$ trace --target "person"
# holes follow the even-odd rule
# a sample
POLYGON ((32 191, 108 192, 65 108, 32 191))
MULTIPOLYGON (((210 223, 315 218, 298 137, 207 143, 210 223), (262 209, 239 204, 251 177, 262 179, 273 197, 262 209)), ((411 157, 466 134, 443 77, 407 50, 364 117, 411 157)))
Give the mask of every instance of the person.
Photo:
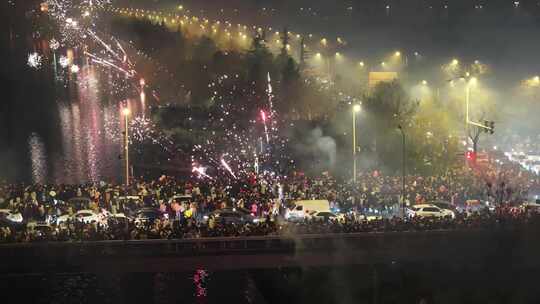
POLYGON ((258 210, 258 206, 257 206, 256 202, 253 202, 251 205, 250 211, 251 209, 251 213, 253 216, 257 216, 258 214, 257 215, 258 210))

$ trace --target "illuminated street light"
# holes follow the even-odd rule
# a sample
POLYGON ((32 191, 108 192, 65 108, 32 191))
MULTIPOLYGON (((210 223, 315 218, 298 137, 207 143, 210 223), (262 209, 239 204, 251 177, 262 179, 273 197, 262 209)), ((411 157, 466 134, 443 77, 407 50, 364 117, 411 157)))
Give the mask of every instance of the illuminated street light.
POLYGON ((451 63, 453 66, 454 64, 454 66, 459 64, 459 60, 457 59, 453 59, 451 63))
MULTIPOLYGON (((469 126, 470 124, 482 127, 484 126, 474 122, 469 119, 469 107, 470 101, 471 87, 477 85, 478 81, 476 77, 470 77, 470 73, 468 71, 464 76, 460 77, 459 78, 460 81, 464 81, 465 83, 465 134, 469 134, 469 126)), ((454 81, 450 79, 450 86, 454 87, 454 81)), ((464 144, 467 145, 467 141, 465 141, 464 144)), ((452 65, 454 62, 453 60, 452 65)))
POLYGON ((421 84, 425 86, 429 83, 425 80, 422 80, 421 83, 421 84))
POLYGON ((360 61, 359 64, 360 67, 364 67, 364 62, 362 61, 360 61))
POLYGON ((401 52, 400 51, 396 51, 394 54, 395 57, 400 57, 401 56, 401 52))

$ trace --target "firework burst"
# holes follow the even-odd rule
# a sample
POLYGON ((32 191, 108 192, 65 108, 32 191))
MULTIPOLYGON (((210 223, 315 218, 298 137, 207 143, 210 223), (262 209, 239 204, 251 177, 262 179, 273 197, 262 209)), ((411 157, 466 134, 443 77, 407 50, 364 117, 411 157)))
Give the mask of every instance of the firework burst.
POLYGON ((27 62, 28 66, 35 69, 39 69, 41 67, 42 63, 42 56, 35 52, 34 53, 30 53, 28 56, 27 62))

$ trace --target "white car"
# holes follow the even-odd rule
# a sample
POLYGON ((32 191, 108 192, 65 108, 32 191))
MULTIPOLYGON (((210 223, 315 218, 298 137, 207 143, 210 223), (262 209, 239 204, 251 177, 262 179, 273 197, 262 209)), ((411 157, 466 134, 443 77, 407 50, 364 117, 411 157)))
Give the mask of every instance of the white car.
POLYGON ((21 213, 16 213, 8 209, 0 209, 0 218, 4 218, 9 221, 15 223, 21 223, 23 220, 21 213))
POLYGON ((71 219, 85 223, 89 223, 96 222, 101 223, 104 218, 104 216, 100 214, 96 213, 92 210, 78 210, 73 216, 67 215, 63 215, 59 217, 58 218, 56 224, 60 224, 66 221, 71 218, 71 219))
POLYGON ((74 218, 85 223, 100 222, 101 222, 104 217, 100 214, 96 213, 92 210, 80 210, 75 213, 74 218))
POLYGON ((289 221, 302 221, 306 217, 306 213, 303 208, 303 206, 295 206, 293 210, 287 209, 285 215, 285 219, 289 221))
POLYGON ((428 204, 422 204, 420 205, 415 205, 410 207, 407 211, 407 215, 410 217, 443 217, 450 216, 451 218, 455 218, 455 214, 452 210, 442 209, 434 205, 428 204))

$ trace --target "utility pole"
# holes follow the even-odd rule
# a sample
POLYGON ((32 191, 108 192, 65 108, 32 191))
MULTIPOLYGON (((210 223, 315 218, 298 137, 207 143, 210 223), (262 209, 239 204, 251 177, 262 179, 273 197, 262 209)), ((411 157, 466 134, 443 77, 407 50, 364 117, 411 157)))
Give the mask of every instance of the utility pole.
POLYGON ((124 143, 125 165, 125 185, 129 187, 129 180, 130 176, 129 167, 129 126, 128 122, 130 113, 129 107, 125 107, 122 111, 122 113, 125 119, 125 126, 124 143))
POLYGON ((402 137, 402 180, 401 199, 403 218, 405 218, 405 178, 406 162, 405 158, 406 154, 405 143, 406 145, 405 137, 405 133, 401 125, 398 125, 398 129, 400 130, 402 137))
POLYGON ((304 37, 302 36, 300 43, 300 52, 299 56, 300 60, 300 70, 303 70, 305 67, 305 62, 306 56, 304 42, 304 37))

